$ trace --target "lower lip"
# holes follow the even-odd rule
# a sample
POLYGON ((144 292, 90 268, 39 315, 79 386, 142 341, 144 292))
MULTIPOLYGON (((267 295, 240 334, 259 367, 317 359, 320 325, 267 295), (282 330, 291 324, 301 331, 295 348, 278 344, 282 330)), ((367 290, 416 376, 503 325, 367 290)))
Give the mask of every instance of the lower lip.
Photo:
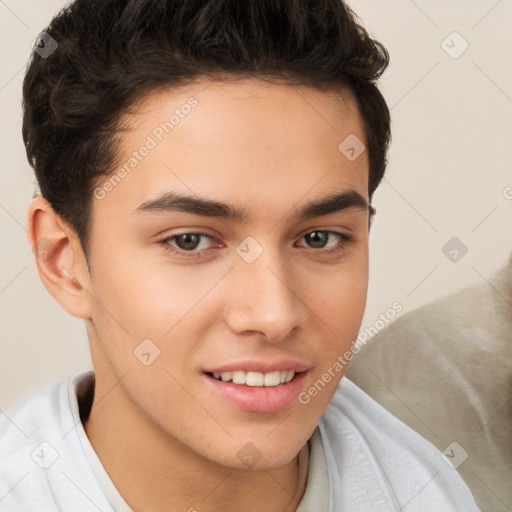
POLYGON ((233 403, 242 410, 261 413, 268 412, 274 412, 284 408, 292 403, 297 397, 302 389, 307 372, 296 373, 293 379, 287 383, 281 384, 277 386, 256 386, 238 385, 231 382, 224 382, 216 379, 206 374, 203 375, 209 385, 219 394, 233 403))

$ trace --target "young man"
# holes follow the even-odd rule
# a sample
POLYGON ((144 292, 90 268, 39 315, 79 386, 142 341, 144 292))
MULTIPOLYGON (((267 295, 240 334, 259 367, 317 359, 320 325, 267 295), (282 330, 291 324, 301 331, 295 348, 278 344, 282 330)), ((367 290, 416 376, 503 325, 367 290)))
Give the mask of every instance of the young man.
POLYGON ((67 312, 86 321, 94 368, 40 392, 0 419, 0 507, 1 511, 237 511, 478 511, 470 491, 432 445, 401 423, 343 377, 364 312, 368 279, 368 240, 372 195, 383 176, 389 139, 389 111, 374 82, 388 65, 387 51, 358 25, 352 12, 337 0, 200 0, 76 0, 51 22, 35 51, 25 79, 23 137, 43 195, 32 200, 28 213, 29 235, 43 284, 67 312))

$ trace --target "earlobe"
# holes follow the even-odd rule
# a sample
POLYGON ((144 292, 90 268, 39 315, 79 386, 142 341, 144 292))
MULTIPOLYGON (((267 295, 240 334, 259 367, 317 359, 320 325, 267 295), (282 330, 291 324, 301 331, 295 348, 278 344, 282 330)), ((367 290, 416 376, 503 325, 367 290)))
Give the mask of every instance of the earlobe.
POLYGON ((42 197, 35 197, 29 204, 27 215, 28 238, 34 254, 39 275, 45 287, 67 312, 74 316, 85 319, 90 318, 89 295, 85 289, 89 284, 88 273, 83 271, 85 258, 76 234, 69 226, 53 209, 46 199, 42 197))

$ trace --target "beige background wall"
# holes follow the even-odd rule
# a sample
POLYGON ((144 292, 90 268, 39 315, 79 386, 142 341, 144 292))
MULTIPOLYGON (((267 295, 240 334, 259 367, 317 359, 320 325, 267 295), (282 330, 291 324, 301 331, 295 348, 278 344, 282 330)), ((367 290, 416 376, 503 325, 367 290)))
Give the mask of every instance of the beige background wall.
MULTIPOLYGON (((371 326, 397 301, 404 306, 402 314, 464 285, 488 279, 494 271, 504 265, 512 250, 512 33, 512 4, 510 0, 451 1, 431 0, 353 0, 351 4, 370 31, 388 47, 392 62, 382 81, 382 89, 391 108, 393 123, 393 140, 387 177, 376 194, 374 204, 378 211, 371 233, 371 270, 368 306, 362 328, 371 326), (453 237, 457 237, 469 250, 454 264, 441 249, 453 237), (467 51, 457 56, 467 43, 467 51)), ((21 134, 21 84, 31 45, 39 32, 64 3, 57 0, 0 0, 0 110, 1 114, 0 137, 0 327, 0 410, 48 382, 91 366, 83 321, 69 316, 45 289, 39 279, 26 233, 26 209, 32 194, 32 174, 25 157, 21 134)))

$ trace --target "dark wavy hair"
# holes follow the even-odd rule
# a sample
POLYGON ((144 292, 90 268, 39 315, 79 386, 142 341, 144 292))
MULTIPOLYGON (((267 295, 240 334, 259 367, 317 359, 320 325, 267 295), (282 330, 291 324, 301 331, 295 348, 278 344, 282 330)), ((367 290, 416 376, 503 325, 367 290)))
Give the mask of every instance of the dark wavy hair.
POLYGON ((75 0, 56 15, 45 30, 59 45, 49 56, 33 51, 23 83, 23 138, 29 163, 33 167, 41 193, 58 215, 72 227, 78 236, 87 261, 89 252, 89 225, 93 189, 100 179, 114 172, 119 143, 122 116, 144 95, 161 87, 179 86, 203 77, 229 76, 233 78, 258 77, 292 84, 305 84, 322 90, 348 88, 355 94, 365 127, 369 162, 369 199, 384 176, 391 133, 389 108, 375 83, 389 64, 389 56, 385 47, 370 36, 351 9, 340 0, 75 0))

